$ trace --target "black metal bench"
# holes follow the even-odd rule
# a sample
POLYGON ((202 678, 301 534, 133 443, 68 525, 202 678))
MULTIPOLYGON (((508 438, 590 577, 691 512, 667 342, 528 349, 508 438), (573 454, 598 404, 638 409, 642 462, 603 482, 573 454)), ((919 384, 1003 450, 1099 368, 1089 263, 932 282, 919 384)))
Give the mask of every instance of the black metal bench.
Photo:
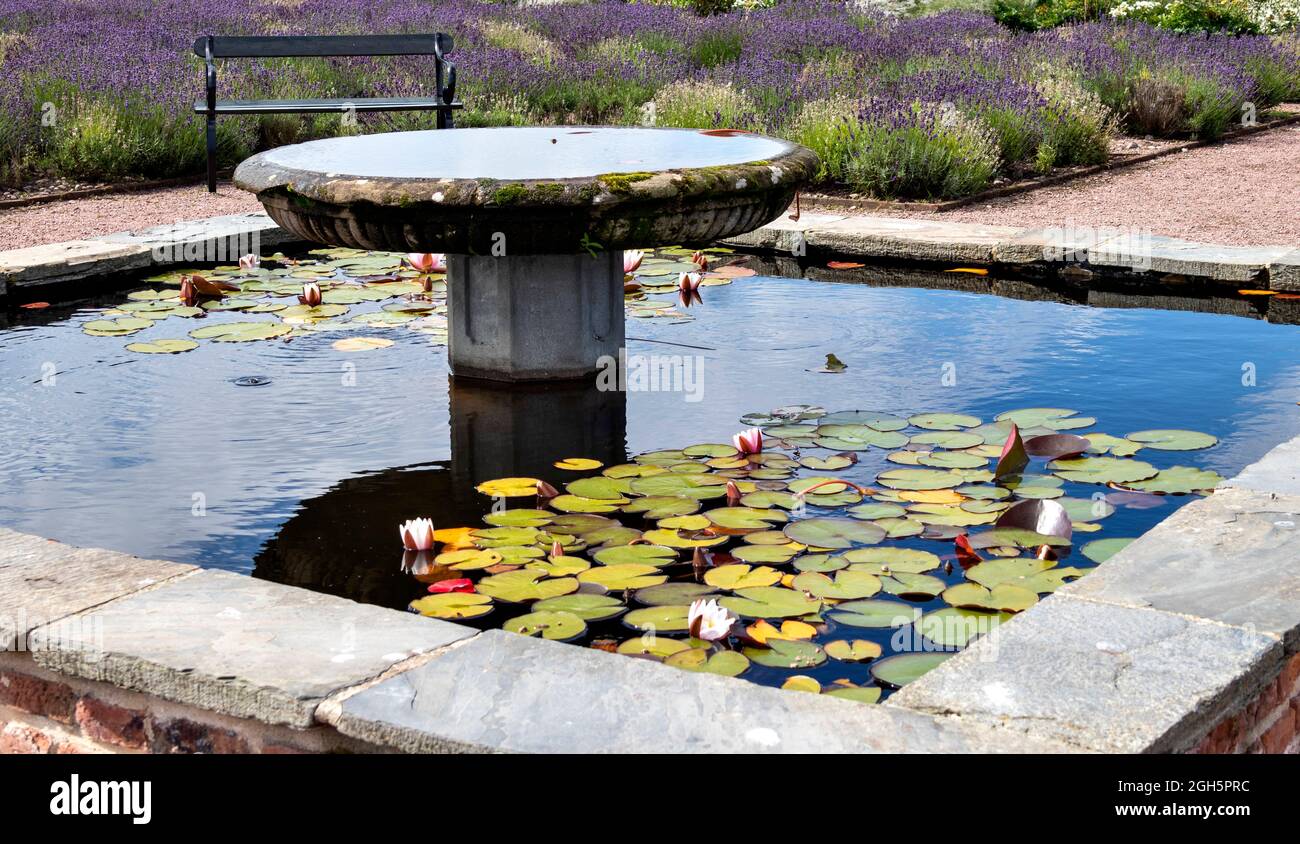
POLYGON ((236 115, 287 113, 337 113, 373 111, 437 110, 436 129, 453 128, 452 110, 462 107, 455 99, 456 69, 445 57, 452 52, 454 43, 450 34, 420 34, 317 36, 203 36, 194 41, 193 52, 206 61, 206 96, 195 101, 194 112, 206 116, 208 192, 216 191, 216 117, 221 114, 236 115), (378 56, 432 54, 435 58, 435 96, 400 98, 385 97, 296 100, 217 100, 216 58, 256 58, 378 56))

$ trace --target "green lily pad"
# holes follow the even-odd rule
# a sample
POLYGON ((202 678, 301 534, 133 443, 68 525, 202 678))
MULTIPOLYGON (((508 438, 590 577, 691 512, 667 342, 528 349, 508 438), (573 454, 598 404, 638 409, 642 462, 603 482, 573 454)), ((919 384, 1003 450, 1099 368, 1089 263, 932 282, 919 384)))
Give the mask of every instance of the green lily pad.
POLYGON ((555 514, 544 510, 522 509, 506 510, 490 513, 484 517, 484 521, 492 526, 513 527, 538 527, 550 523, 555 514))
POLYGON ((825 457, 811 456, 802 457, 799 461, 800 465, 808 469, 820 471, 836 471, 851 467, 855 461, 850 457, 843 455, 836 454, 825 457))
POLYGON ((891 575, 898 572, 919 574, 939 568, 941 561, 937 555, 927 551, 898 547, 889 546, 883 547, 854 549, 843 553, 842 557, 850 563, 851 570, 868 572, 877 575, 891 575))
POLYGON ((925 614, 915 625, 917 632, 926 639, 943 647, 956 648, 963 648, 976 638, 987 634, 1012 617, 1009 613, 989 613, 951 607, 925 614))
POLYGON ((799 553, 797 549, 788 545, 751 544, 735 547, 731 551, 733 557, 747 563, 760 563, 781 564, 787 562, 799 553))
POLYGON ((603 476, 595 476, 575 480, 565 485, 566 491, 571 495, 589 499, 622 501, 625 494, 631 491, 631 482, 626 479, 616 479, 603 476))
POLYGON ((987 466, 988 459, 977 455, 959 451, 939 451, 930 453, 921 453, 917 461, 919 465, 935 468, 969 469, 987 466))
POLYGON ((1057 501, 1065 510, 1070 519, 1075 522, 1085 522, 1098 521, 1108 517, 1115 512, 1115 507, 1101 493, 1092 498, 1061 498, 1057 501))
POLYGON ((618 510, 620 505, 629 501, 625 498, 609 499, 595 499, 569 494, 563 494, 552 499, 548 502, 549 506, 564 512, 575 513, 599 513, 614 512, 618 510))
POLYGON ((885 502, 867 502, 850 508, 845 512, 850 516, 864 520, 876 520, 888 518, 900 518, 906 515, 906 510, 902 505, 885 502))
POLYGON ((879 657, 883 651, 880 645, 872 641, 857 639, 859 640, 837 640, 829 642, 824 646, 825 653, 832 658, 840 661, 863 662, 879 657))
POLYGON ((700 499, 720 497, 726 495, 726 479, 714 475, 699 473, 669 473, 642 477, 631 480, 631 491, 640 496, 677 497, 700 499))
POLYGON ((628 612, 623 619, 624 623, 633 628, 643 631, 661 633, 684 632, 688 630, 688 618, 689 606, 676 605, 647 606, 628 612))
POLYGON ((740 506, 712 509, 702 514, 720 527, 732 530, 758 530, 767 529, 771 524, 787 522, 788 517, 783 511, 774 509, 761 509, 740 506))
POLYGON ((660 574, 655 566, 636 564, 616 564, 596 567, 578 574, 578 582, 596 584, 610 591, 617 591, 627 589, 636 589, 663 584, 668 576, 660 574))
POLYGON ((849 562, 841 556, 824 554, 805 554, 794 560, 794 567, 801 572, 830 572, 846 568, 849 562))
POLYGON ((946 489, 960 486, 967 481, 962 475, 955 472, 929 468, 919 469, 889 469, 877 475, 877 482, 892 489, 905 490, 931 490, 946 489))
POLYGON ((1000 584, 991 590, 974 583, 963 583, 946 589, 942 595, 943 600, 954 607, 1009 612, 1020 612, 1039 602, 1037 593, 1021 586, 1006 584, 1000 584))
POLYGON ((680 496, 662 496, 656 495, 634 499, 623 508, 625 513, 642 513, 647 519, 656 520, 677 516, 694 514, 700 509, 701 505, 699 498, 680 496))
POLYGON ((854 701, 860 703, 871 704, 878 703, 883 692, 879 687, 869 686, 864 687, 858 686, 840 686, 829 688, 823 691, 824 695, 832 697, 854 701))
POLYGON ((728 564, 709 569, 704 576, 705 583, 718 588, 732 590, 753 587, 771 586, 781 580, 781 572, 766 566, 752 567, 746 564, 728 564))
POLYGON ((878 599, 867 599, 841 603, 833 607, 830 618, 837 623, 860 628, 881 629, 902 627, 913 623, 921 617, 922 613, 921 609, 898 601, 878 599))
POLYGON ((980 435, 963 431, 955 431, 939 430, 925 432, 912 436, 908 443, 912 445, 930 445, 941 448, 953 450, 971 448, 983 444, 983 439, 980 435))
POLYGON ((874 411, 855 410, 837 412, 825 415, 819 420, 821 424, 834 424, 863 425, 884 432, 898 431, 906 427, 909 422, 904 418, 891 414, 874 411))
POLYGON ((700 648, 690 648, 668 656, 664 661, 665 665, 686 670, 732 677, 739 676, 750 667, 750 662, 741 652, 725 650, 711 653, 707 650, 700 648))
POLYGON ((808 615, 817 612, 822 606, 821 600, 809 597, 798 591, 776 586, 737 588, 735 596, 728 596, 719 600, 720 605, 738 615, 748 618, 785 618, 808 615))
POLYGON ((692 648, 691 644, 681 640, 647 634, 625 641, 618 646, 617 652, 622 654, 661 660, 692 648))
POLYGON ((1089 443, 1088 453, 1103 454, 1108 453, 1116 457, 1126 457, 1131 456, 1141 449, 1143 445, 1125 438, 1121 438, 1102 433, 1089 433, 1086 437, 1089 443))
POLYGON ((793 540, 809 547, 822 548, 847 548, 857 545, 875 544, 885 538, 885 531, 872 523, 846 518, 815 517, 801 520, 788 524, 784 529, 785 534, 793 540))
POLYGON ((915 600, 930 600, 943 592, 947 584, 940 578, 929 575, 905 572, 896 572, 888 576, 879 578, 883 590, 887 593, 915 600))
POLYGON ((1130 441, 1140 443, 1148 448, 1160 450, 1179 451, 1199 450, 1211 447, 1218 442, 1217 438, 1211 435, 1195 431, 1174 429, 1155 429, 1128 433, 1125 438, 1130 441))
POLYGON ((125 348, 129 351, 148 354, 173 354, 191 351, 199 347, 199 343, 186 339, 158 339, 150 341, 127 344, 125 348))
POLYGON ((189 336, 195 339, 210 339, 216 342, 246 342, 273 339, 289 333, 293 327, 277 322, 229 322, 206 326, 190 331, 189 336))
POLYGON ((506 621, 502 626, 504 630, 523 635, 559 641, 568 641, 581 636, 586 630, 586 622, 575 614, 559 611, 535 611, 506 621))
POLYGON ((937 667, 953 655, 953 653, 935 651, 898 654, 876 662, 870 668, 872 676, 877 682, 895 688, 901 688, 937 667))
POLYGON ((743 650, 743 654, 752 662, 768 667, 793 669, 812 668, 824 663, 827 657, 825 651, 819 646, 811 642, 774 639, 768 642, 769 647, 765 648, 748 647, 743 650))
POLYGON ((709 443, 704 444, 694 445, 682 449, 684 455, 691 457, 718 457, 731 456, 737 454, 736 448, 732 444, 709 443))
POLYGON ((913 426, 928 430, 943 431, 953 431, 966 428, 973 428, 980 425, 983 421, 976 417, 963 414, 951 413, 923 413, 909 417, 908 422, 913 426))
POLYGON ((674 549, 662 546, 646 544, 638 544, 607 547, 594 553, 594 559, 603 565, 611 565, 634 564, 651 566, 656 568, 671 564, 677 560, 677 553, 674 549))
POLYGON ((799 506, 799 500, 792 493, 776 490, 760 490, 744 495, 741 499, 741 504, 746 507, 760 509, 767 509, 778 507, 788 510, 792 510, 799 506))
POLYGON ((1086 483, 1102 484, 1117 483, 1127 486, 1134 482, 1148 479, 1154 477, 1158 470, 1149 463, 1128 458, 1098 456, 1055 460, 1048 463, 1048 468, 1065 480, 1086 483))
POLYGON ((582 593, 574 593, 541 600, 532 605, 533 612, 562 612, 571 614, 588 622, 604 621, 619 616, 626 610, 626 606, 618 599, 611 596, 582 593))
POLYGON ((1087 543, 1081 547, 1080 552, 1089 559, 1099 564, 1106 561, 1115 554, 1122 550, 1135 540, 1135 537, 1116 537, 1096 540, 1087 543))
POLYGON ((481 617, 491 612, 493 608, 491 597, 485 594, 471 593, 445 593, 430 595, 410 602, 409 610, 425 616, 449 620, 457 620, 481 617))
POLYGON ((555 597, 578 591, 579 581, 571 577, 543 579, 541 573, 525 569, 520 569, 482 578, 476 585, 478 591, 495 599, 511 603, 518 603, 555 597))
POLYGON ((1077 417, 1077 411, 1058 408, 1023 408, 998 414, 994 419, 999 422, 1014 423, 1021 429, 1048 428, 1054 430, 1070 430, 1089 426, 1095 424, 1096 420, 1089 417, 1077 417))
POLYGON ((716 594, 717 588, 708 585, 689 582, 667 582, 663 584, 636 589, 633 597, 641 604, 653 606, 676 605, 688 605, 698 599, 716 594))
POLYGON ((152 326, 154 321, 140 317, 118 317, 118 318, 94 320, 82 324, 83 333, 93 336, 122 336, 132 334, 152 326))
POLYGON ((533 545, 544 540, 544 535, 536 527, 526 526, 504 526, 471 530, 471 537, 475 545, 480 548, 492 548, 502 546, 524 546, 533 545))
POLYGON ((991 590, 1002 585, 1014 585, 1039 594, 1054 592, 1070 577, 1076 577, 1082 572, 1074 567, 1056 568, 1056 561, 1017 557, 987 560, 972 567, 966 571, 967 579, 991 590))
POLYGON ((1155 494, 1185 494, 1210 491, 1225 479, 1216 472, 1187 466, 1175 466, 1158 471, 1154 476, 1147 479, 1123 484, 1126 488, 1155 494))
POLYGON ((849 570, 842 570, 835 573, 833 578, 818 572, 805 572, 795 576, 793 583, 793 587, 820 599, 852 600, 868 598, 878 593, 881 589, 881 580, 874 575, 866 572, 849 570))

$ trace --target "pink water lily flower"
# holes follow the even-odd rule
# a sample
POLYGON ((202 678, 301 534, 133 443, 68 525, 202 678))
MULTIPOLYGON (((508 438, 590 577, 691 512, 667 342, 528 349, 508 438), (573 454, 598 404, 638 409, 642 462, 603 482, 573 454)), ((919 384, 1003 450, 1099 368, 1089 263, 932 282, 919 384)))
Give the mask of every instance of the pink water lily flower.
POLYGON ((446 271, 446 255, 441 253, 409 253, 404 256, 413 269, 425 274, 446 271))
POLYGON ((643 250, 629 250, 623 252, 624 268, 625 275, 633 273, 641 266, 645 253, 643 250))
POLYGON ((755 427, 733 435, 733 445, 742 455, 757 454, 762 452, 763 446, 763 435, 760 428, 755 427))
POLYGON ((241 257, 238 262, 240 269, 256 269, 260 267, 260 258, 258 255, 250 253, 241 257))
POLYGON ((697 599, 690 606, 688 613, 688 630, 692 637, 712 642, 725 638, 729 633, 735 620, 733 616, 714 599, 697 599))
POLYGON ((708 258, 702 251, 696 251, 691 256, 690 261, 695 264, 702 271, 706 270, 708 265, 708 258))
POLYGON ((405 522, 398 528, 405 550, 422 551, 432 550, 435 544, 434 535, 434 524, 430 518, 416 518, 405 522))
POLYGON ((322 302, 322 293, 318 284, 314 282, 303 284, 302 293, 298 298, 300 303, 309 307, 318 307, 322 302))
POLYGON ((702 275, 697 272, 693 273, 681 273, 679 277, 679 286, 682 292, 692 293, 698 290, 702 281, 702 275))

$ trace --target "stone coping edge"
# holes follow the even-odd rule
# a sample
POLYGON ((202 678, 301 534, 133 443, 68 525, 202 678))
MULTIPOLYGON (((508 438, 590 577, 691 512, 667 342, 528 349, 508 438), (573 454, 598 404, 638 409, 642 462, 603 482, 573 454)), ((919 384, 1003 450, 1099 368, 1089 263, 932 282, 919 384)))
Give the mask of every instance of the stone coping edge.
POLYGON ((325 723, 351 738, 406 751, 601 752, 1173 752, 1189 750, 1219 721, 1246 707, 1300 645, 1300 561, 1293 552, 1300 511, 1299 437, 1280 446, 1208 496, 1190 503, 1084 578, 1060 590, 878 706, 778 690, 735 679, 687 672, 624 656, 447 623, 244 576, 86 549, 0 529, 0 619, 21 619, 6 647, 25 640, 39 666, 227 715, 302 728, 325 723))
MULTIPOLYGON (((864 260, 987 267, 1059 269, 1084 265, 1100 271, 1180 275, 1283 292, 1300 292, 1300 246, 1238 247, 1199 243, 1119 228, 1095 227, 1016 227, 806 211, 797 221, 785 216, 748 234, 722 240, 728 245, 758 251, 803 255, 809 248, 864 260)), ((182 263, 215 262, 231 263, 245 253, 302 241, 277 225, 263 212, 209 218, 67 242, 0 251, 0 298, 10 291, 182 263)))

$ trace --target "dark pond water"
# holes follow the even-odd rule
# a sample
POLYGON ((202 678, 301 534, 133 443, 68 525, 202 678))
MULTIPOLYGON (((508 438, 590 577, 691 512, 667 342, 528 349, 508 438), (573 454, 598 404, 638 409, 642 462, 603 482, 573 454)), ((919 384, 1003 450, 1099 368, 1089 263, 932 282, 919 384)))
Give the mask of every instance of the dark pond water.
MULTIPOLYGON (((125 292, 74 307, 11 311, 0 339, 0 525, 73 543, 216 567, 400 609, 426 593, 426 585, 405 570, 396 528, 403 519, 429 515, 439 527, 480 526, 493 501, 473 489, 484 480, 514 476, 539 477, 558 487, 595 472, 564 472, 551 465, 564 457, 594 458, 611 467, 643 452, 730 441, 742 415, 794 404, 894 413, 957 412, 988 421, 1001 411, 1029 407, 1068 408, 1098 421, 1073 433, 1190 429, 1219 438, 1213 449, 1180 452, 1143 449, 1135 457, 1161 468, 1183 464, 1230 476, 1300 430, 1300 328, 1233 316, 1136 308, 1100 308, 944 290, 871 285, 889 276, 860 269, 852 285, 759 275, 701 289, 704 302, 674 316, 628 319, 629 356, 656 356, 684 389, 601 392, 582 387, 511 390, 450 382, 439 336, 403 323, 339 332, 305 332, 289 341, 208 342, 184 354, 136 354, 123 346, 160 337, 182 338, 196 326, 274 318, 215 312, 198 322, 174 316, 132 336, 86 336, 81 326, 127 300, 125 292), (379 337, 394 343, 375 351, 340 352, 332 344, 349 337, 379 337), (837 375, 817 372, 830 352, 849 366, 837 375)), ((1075 549, 1061 566, 1092 566, 1078 549, 1092 539, 1138 536, 1190 498, 1160 495, 1120 504, 1095 533, 1076 532, 1075 549)), ((869 664, 832 660, 800 672, 753 665, 746 678, 779 685, 794 673, 870 685, 869 664)), ((857 451, 857 465, 835 472, 799 470, 799 476, 831 475, 874 487, 892 449, 857 451)), ((896 650, 892 631, 830 624, 817 640, 862 639, 896 650)), ((886 543, 952 557, 952 530, 935 539, 908 537, 886 543)), ((629 640, 637 633, 616 621, 591 624, 591 637, 629 640)), ((1106 487, 1067 482, 1065 496, 1086 499, 1106 487)), ((492 627, 525 610, 497 610, 477 623, 492 627)), ((344 319, 379 310, 391 301, 354 304, 344 319)), ((962 569, 930 571, 948 583, 962 582, 962 569)), ((926 612, 947 606, 936 598, 910 602, 926 612)), ((803 447, 800 456, 828 456, 839 450, 803 447)))

